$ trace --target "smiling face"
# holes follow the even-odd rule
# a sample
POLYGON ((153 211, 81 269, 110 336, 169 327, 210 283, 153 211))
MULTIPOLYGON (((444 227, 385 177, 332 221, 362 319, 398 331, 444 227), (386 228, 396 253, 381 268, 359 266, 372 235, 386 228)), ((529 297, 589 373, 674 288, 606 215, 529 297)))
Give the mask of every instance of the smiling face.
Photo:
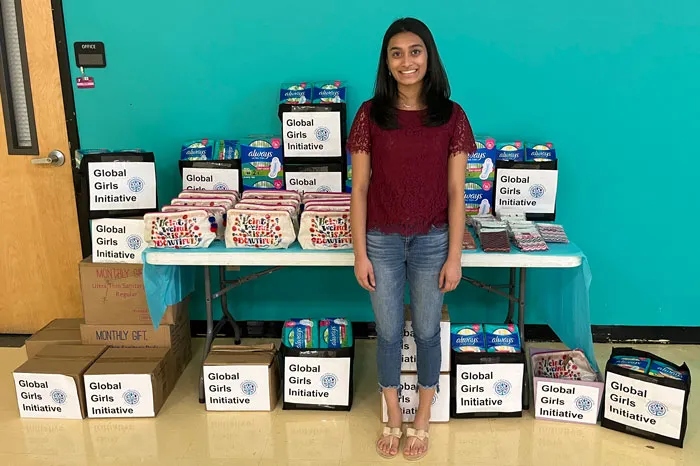
POLYGON ((423 41, 418 35, 408 32, 403 32, 393 36, 389 41, 387 53, 387 64, 392 75, 399 85, 408 86, 412 86, 422 82, 427 71, 428 59, 426 47, 423 41))

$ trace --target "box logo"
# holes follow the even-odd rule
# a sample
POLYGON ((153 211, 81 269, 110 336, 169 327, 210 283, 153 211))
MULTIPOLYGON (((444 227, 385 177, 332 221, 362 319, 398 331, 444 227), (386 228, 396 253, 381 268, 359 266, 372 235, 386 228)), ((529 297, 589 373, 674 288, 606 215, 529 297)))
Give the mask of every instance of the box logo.
POLYGON ((533 198, 538 199, 543 197, 546 192, 546 191, 545 187, 541 184, 536 184, 530 187, 530 193, 533 198))
POLYGON ((330 129, 324 126, 320 126, 322 127, 318 127, 315 131, 315 135, 317 140, 323 142, 327 141, 330 137, 330 129))
POLYGON ((586 396, 579 396, 574 401, 576 408, 580 411, 585 412, 589 411, 593 408, 594 402, 590 397, 586 396))
POLYGON ((229 190, 229 188, 227 184, 225 183, 218 183, 214 185, 214 190, 229 190))
POLYGON ((494 391, 497 395, 501 396, 505 396, 509 394, 511 389, 511 383, 506 380, 498 380, 494 385, 494 391))
POLYGON ((61 390, 57 389, 56 389, 52 391, 51 391, 50 395, 52 400, 57 404, 62 405, 67 401, 67 396, 65 392, 61 390))
POLYGON ((127 237, 127 245, 130 249, 135 250, 139 250, 142 246, 142 238, 137 235, 131 235, 127 237))
POLYGON ((123 398, 126 403, 131 406, 135 406, 138 405, 140 400, 141 396, 139 392, 135 390, 128 390, 123 394, 123 398))
POLYGON ((145 184, 144 180, 142 178, 138 177, 133 177, 128 180, 128 186, 130 191, 134 193, 138 193, 142 191, 143 191, 145 184))
POLYGON ((660 402, 656 401, 651 401, 647 406, 649 413, 653 415, 658 417, 662 417, 666 415, 668 411, 666 405, 660 402))
POLYGON ((321 382, 324 388, 331 389, 335 388, 335 387, 337 383, 338 379, 336 375, 332 373, 325 373, 321 378, 321 382))
POLYGON ((241 382, 241 389, 242 393, 248 396, 252 396, 256 393, 257 389, 257 385, 254 381, 248 380, 241 382))

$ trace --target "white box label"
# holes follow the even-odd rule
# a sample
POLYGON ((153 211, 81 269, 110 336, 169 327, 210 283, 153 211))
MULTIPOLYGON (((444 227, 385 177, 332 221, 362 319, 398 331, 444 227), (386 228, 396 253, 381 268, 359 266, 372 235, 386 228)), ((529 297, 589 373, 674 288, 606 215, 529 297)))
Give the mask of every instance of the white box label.
POLYGON ((75 381, 72 377, 56 374, 13 373, 20 417, 27 418, 47 418, 82 419, 80 399, 75 381))
POLYGON ((285 180, 287 189, 300 192, 342 192, 342 178, 340 172, 285 172, 285 180))
POLYGON ((260 365, 239 365, 237 366, 204 366, 204 374, 206 409, 210 411, 270 411, 270 392, 269 367, 260 365))
POLYGON ((314 405, 324 405, 345 406, 349 405, 350 363, 350 358, 318 358, 296 357, 285 357, 284 379, 284 402, 314 405))
POLYGON ((118 374, 114 375, 84 375, 88 418, 140 417, 151 417, 155 416, 154 408, 153 391, 150 374, 118 374))
MULTIPOLYGON (((413 422, 419 405, 418 383, 417 374, 401 374, 400 381, 402 389, 399 397, 399 401, 402 412, 403 422, 413 422)), ((439 394, 437 391, 432 399, 430 422, 448 422, 450 417, 450 378, 449 374, 440 374, 439 379, 439 394)), ((388 422, 388 413, 385 399, 382 394, 382 422, 388 422)))
POLYGON ((155 164, 151 162, 91 162, 89 166, 89 173, 90 211, 114 210, 156 209, 156 183, 155 164))
MULTIPOLYGON (((417 372, 417 349, 414 338, 414 333, 412 327, 412 322, 407 320, 405 326, 403 334, 402 351, 402 359, 401 372, 417 372)), ((450 342, 450 321, 441 321, 440 326, 441 350, 441 361, 440 372, 450 372, 450 359, 451 355, 450 342)))
POLYGON ((542 381, 538 380, 536 389, 537 397, 535 401, 535 416, 539 418, 588 424, 597 424, 599 405, 598 401, 600 392, 598 388, 591 386, 561 383, 553 381, 542 381))
POLYGON ((456 410, 457 414, 480 412, 516 412, 522 410, 522 389, 524 365, 520 363, 506 363, 502 364, 479 364, 457 365, 456 384, 456 410))
POLYGON ((685 392, 682 390, 629 378, 609 371, 606 375, 605 402, 604 418, 629 426, 675 439, 680 438, 685 392))
POLYGON ((144 219, 98 219, 91 221, 92 227, 92 253, 94 263, 142 263, 142 252, 146 249, 147 245, 143 238, 144 232, 144 219))
POLYGON ((183 167, 183 190, 231 190, 240 191, 239 179, 240 173, 240 169, 193 168, 189 167, 183 167))
POLYGON ((330 112, 283 112, 283 128, 284 154, 285 158, 304 157, 342 157, 341 140, 340 112, 332 111, 330 112))
POLYGON ((496 214, 502 209, 527 213, 555 213, 555 208, 558 179, 558 170, 497 169, 497 187, 494 197, 494 206, 496 214))

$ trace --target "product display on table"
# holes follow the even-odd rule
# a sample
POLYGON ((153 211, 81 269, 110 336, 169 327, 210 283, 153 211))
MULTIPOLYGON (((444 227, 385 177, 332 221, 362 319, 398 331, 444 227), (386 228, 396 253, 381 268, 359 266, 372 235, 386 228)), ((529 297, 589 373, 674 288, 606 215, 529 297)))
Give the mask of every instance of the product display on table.
POLYGON ((194 208, 199 207, 212 207, 216 206, 226 208, 224 209, 229 209, 233 207, 235 203, 229 199, 219 198, 178 198, 171 199, 171 205, 190 206, 194 208))
POLYGON ((547 243, 569 243, 568 238, 564 230, 563 226, 554 224, 538 223, 536 225, 539 232, 543 238, 547 243))
POLYGON ((517 325, 511 324, 484 324, 484 329, 487 352, 494 352, 517 353, 521 351, 521 344, 519 332, 517 325))
POLYGON ((591 366, 586 357, 581 350, 565 350, 561 351, 546 351, 533 354, 532 359, 532 366, 533 376, 546 378, 574 380, 594 382, 598 380, 598 374, 591 366))
POLYGON ((464 196, 465 204, 465 211, 468 216, 479 215, 487 215, 492 212, 493 198, 493 180, 471 180, 467 179, 465 183, 465 192, 464 196))
POLYGON ((151 248, 207 248, 216 237, 216 233, 218 226, 214 226, 215 221, 206 210, 199 210, 180 212, 167 212, 149 213, 144 216, 145 228, 144 238, 151 248))
MULTIPOLYGON (((225 226, 226 209, 222 207, 216 206, 212 207, 209 206, 200 208, 209 214, 209 220, 211 228, 216 234, 216 239, 224 240, 225 226)), ((192 211, 193 207, 188 206, 167 205, 162 207, 161 211, 166 213, 171 212, 183 212, 192 211)))
POLYGON ((313 84, 304 82, 298 83, 284 83, 281 85, 279 102, 282 104, 310 104, 312 101, 313 84))
POLYGON ((526 152, 525 161, 541 162, 546 161, 556 160, 556 152, 552 143, 551 142, 547 142, 543 144, 532 143, 526 142, 525 146, 526 148, 526 152))
POLYGON ((346 85, 341 81, 334 81, 314 82, 313 85, 312 96, 314 104, 319 104, 342 103, 346 102, 346 85))
POLYGON ((486 352, 486 347, 485 336, 482 324, 451 324, 451 346, 453 351, 458 352, 486 352))
POLYGON ((259 206, 276 207, 292 207, 294 210, 294 214, 298 215, 300 211, 300 203, 293 199, 254 199, 248 198, 246 199, 242 199, 236 206, 240 204, 255 205, 259 206))
POLYGON ((226 248, 284 249, 296 240, 296 232, 292 215, 285 211, 265 210, 246 210, 233 208, 227 212, 227 222, 225 238, 226 248))
POLYGON ((319 211, 306 210, 302 213, 301 217, 299 233, 299 243, 303 249, 352 249, 352 237, 349 211, 329 211, 329 209, 319 211))
POLYGON ((468 228, 465 228, 462 245, 462 250, 476 250, 477 248, 476 242, 475 242, 474 238, 468 228))
POLYGON ((479 236, 483 252, 510 252, 511 249, 507 231, 504 229, 489 228, 491 229, 481 229, 479 236))

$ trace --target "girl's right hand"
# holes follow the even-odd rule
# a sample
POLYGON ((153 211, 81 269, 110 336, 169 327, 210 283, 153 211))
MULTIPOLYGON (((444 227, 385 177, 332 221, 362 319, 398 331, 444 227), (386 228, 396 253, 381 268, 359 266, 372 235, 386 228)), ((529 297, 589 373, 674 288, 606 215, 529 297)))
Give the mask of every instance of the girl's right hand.
POLYGON ((356 278, 361 287, 371 292, 375 291, 376 283, 372 263, 365 255, 364 257, 356 257, 355 260, 354 269, 356 278))

